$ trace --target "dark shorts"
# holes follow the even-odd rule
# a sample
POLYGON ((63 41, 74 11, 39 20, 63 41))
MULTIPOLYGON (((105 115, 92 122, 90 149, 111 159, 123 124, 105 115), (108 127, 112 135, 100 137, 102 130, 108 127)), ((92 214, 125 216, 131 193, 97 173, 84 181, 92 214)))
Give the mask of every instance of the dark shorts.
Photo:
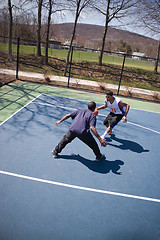
POLYGON ((119 114, 115 114, 111 112, 109 114, 104 121, 104 125, 108 127, 109 126, 113 127, 112 128, 117 125, 120 120, 122 119, 123 115, 119 114))

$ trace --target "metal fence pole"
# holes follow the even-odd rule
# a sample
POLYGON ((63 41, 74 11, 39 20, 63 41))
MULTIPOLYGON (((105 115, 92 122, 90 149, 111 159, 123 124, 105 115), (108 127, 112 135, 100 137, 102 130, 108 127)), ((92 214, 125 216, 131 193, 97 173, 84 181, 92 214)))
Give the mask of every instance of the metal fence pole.
POLYGON ((17 41, 17 58, 16 71, 16 78, 18 81, 18 75, 19 61, 19 45, 20 39, 18 36, 17 41))
POLYGON ((72 45, 71 52, 70 65, 69 70, 68 83, 68 87, 69 89, 69 84, 71 72, 72 59, 73 53, 73 47, 72 45))
POLYGON ((117 97, 119 95, 119 91, 121 84, 122 77, 123 73, 124 67, 126 56, 126 55, 125 53, 122 66, 120 78, 119 83, 117 94, 117 97))

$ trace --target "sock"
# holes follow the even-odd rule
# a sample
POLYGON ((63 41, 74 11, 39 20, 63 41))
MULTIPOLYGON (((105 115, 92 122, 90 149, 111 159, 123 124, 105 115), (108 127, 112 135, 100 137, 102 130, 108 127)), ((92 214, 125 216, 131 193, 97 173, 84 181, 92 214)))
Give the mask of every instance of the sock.
POLYGON ((104 139, 107 134, 106 130, 101 137, 102 138, 104 139))

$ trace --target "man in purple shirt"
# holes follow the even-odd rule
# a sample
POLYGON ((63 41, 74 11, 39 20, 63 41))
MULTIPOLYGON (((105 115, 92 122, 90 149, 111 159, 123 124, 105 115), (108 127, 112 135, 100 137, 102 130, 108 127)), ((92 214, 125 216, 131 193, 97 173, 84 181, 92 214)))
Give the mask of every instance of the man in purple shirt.
POLYGON ((80 109, 73 112, 64 116, 63 118, 55 123, 57 125, 63 121, 71 117, 73 119, 74 119, 73 123, 70 125, 68 133, 66 134, 52 152, 53 157, 56 158, 60 155, 57 154, 60 153, 65 146, 77 137, 78 138, 91 148, 96 156, 96 160, 101 160, 105 159, 105 156, 101 153, 97 143, 94 138, 90 132, 90 128, 93 133, 98 139, 100 141, 101 145, 105 147, 107 144, 104 139, 101 138, 98 133, 96 129, 96 117, 93 113, 96 107, 96 103, 94 102, 89 102, 88 105, 88 109, 80 109))

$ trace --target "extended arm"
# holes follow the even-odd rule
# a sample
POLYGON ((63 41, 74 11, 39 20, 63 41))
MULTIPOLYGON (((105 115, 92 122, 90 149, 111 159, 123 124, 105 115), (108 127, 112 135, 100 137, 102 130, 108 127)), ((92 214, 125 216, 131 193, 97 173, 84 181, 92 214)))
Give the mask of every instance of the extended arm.
POLYGON ((107 108, 107 104, 105 102, 105 104, 97 108, 97 110, 103 109, 107 108))
POLYGON ((101 145, 105 147, 107 144, 104 139, 101 138, 98 133, 95 127, 91 126, 90 128, 95 136, 97 137, 101 144, 101 145))
POLYGON ((66 115, 60 120, 55 123, 55 125, 57 125, 63 121, 71 117, 71 114, 68 114, 66 115))
POLYGON ((123 122, 127 122, 127 117, 126 117, 130 108, 130 105, 126 103, 122 102, 120 102, 119 106, 120 104, 120 108, 121 108, 125 107, 126 109, 126 110, 123 117, 123 122))

